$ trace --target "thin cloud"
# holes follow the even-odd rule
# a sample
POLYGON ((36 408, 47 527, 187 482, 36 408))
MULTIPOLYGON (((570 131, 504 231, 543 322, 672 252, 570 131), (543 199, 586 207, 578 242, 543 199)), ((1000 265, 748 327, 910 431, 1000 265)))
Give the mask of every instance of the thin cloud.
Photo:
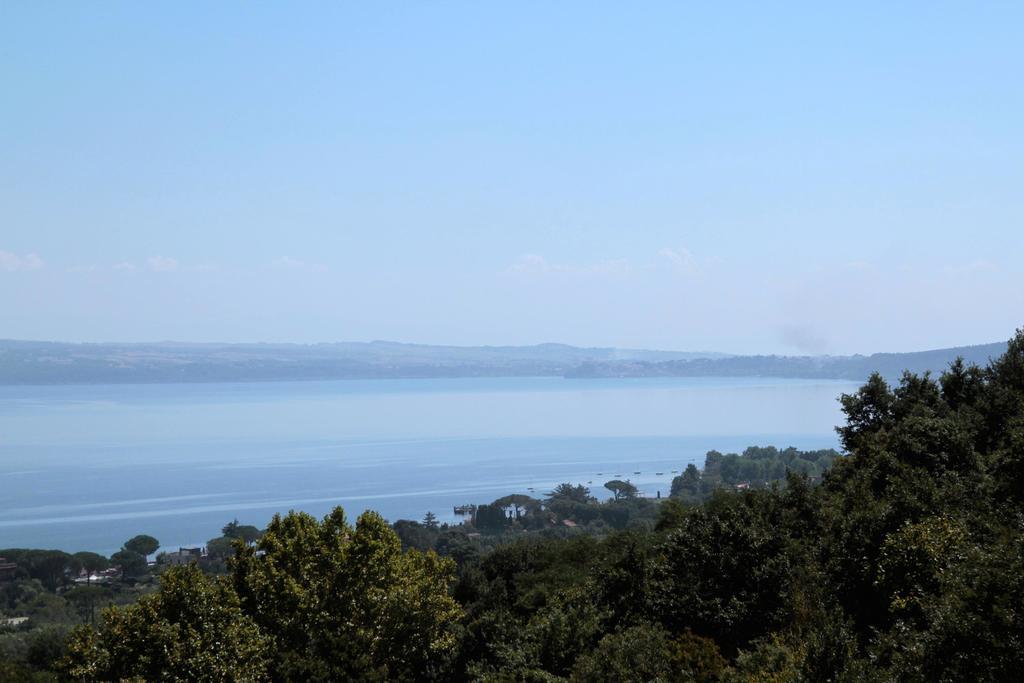
POLYGON ((970 262, 958 265, 950 266, 945 268, 946 273, 953 275, 972 275, 984 273, 994 273, 1000 270, 999 266, 995 263, 984 259, 977 259, 970 262))
POLYGON ((634 269, 631 263, 624 259, 614 259, 582 264, 554 263, 537 254, 525 254, 507 268, 508 272, 516 274, 556 274, 622 276, 632 273, 634 269))
POLYGON ((524 254, 514 263, 508 267, 508 271, 516 273, 543 272, 550 272, 551 266, 544 257, 534 254, 524 254))
POLYGON ((179 267, 179 262, 174 258, 157 255, 150 257, 146 260, 146 264, 151 271, 158 272, 171 272, 176 271, 179 267))
POLYGON ((658 252, 658 256, 667 261, 671 266, 675 270, 683 272, 693 272, 697 270, 698 266, 696 260, 690 251, 684 248, 673 248, 665 247, 658 252))
MULTIPOLYGON (((218 266, 211 263, 201 263, 192 265, 182 264, 176 259, 169 257, 156 256, 147 259, 146 264, 149 270, 156 272, 195 272, 200 273, 218 271, 218 266)), ((113 268, 117 270, 130 271, 135 270, 135 266, 130 263, 117 264, 113 268)))
POLYGON ((30 253, 20 256, 12 252, 0 250, 0 271, 13 272, 38 270, 44 267, 45 263, 36 253, 30 253))
MULTIPOLYGON (((175 258, 160 256, 154 256, 145 260, 143 268, 152 272, 192 272, 201 273, 218 271, 218 266, 211 263, 203 263, 192 265, 183 265, 175 258)), ((134 272, 140 269, 135 263, 126 261, 110 265, 82 264, 67 268, 68 273, 86 273, 109 272, 123 273, 134 272)))

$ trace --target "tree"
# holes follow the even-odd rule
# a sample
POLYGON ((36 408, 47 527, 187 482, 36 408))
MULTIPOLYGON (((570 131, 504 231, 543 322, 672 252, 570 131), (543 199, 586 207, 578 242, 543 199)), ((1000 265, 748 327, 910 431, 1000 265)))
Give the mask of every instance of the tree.
POLYGON ((647 621, 650 613, 652 585, 652 537, 641 532, 629 531, 610 536, 605 542, 602 560, 592 573, 591 599, 607 611, 609 623, 618 629, 647 621))
POLYGON ((616 480, 611 480, 604 484, 605 489, 612 491, 616 500, 632 498, 636 497, 638 493, 638 489, 628 481, 616 480))
POLYGON ((222 529, 222 535, 226 538, 235 538, 237 533, 238 528, 241 526, 239 520, 236 518, 230 522, 225 525, 222 529))
POLYGON ((20 683, 52 683, 54 679, 51 673, 38 671, 34 671, 32 666, 18 662, 12 661, 8 661, 4 658, 0 658, 0 680, 5 681, 17 681, 20 683))
POLYGON ((435 544, 435 549, 437 553, 443 556, 452 558, 458 566, 464 566, 479 557, 479 546, 471 541, 465 532, 458 530, 448 530, 440 533, 435 544))
POLYGON ((124 549, 115 553, 111 557, 111 563, 121 568, 122 572, 125 577, 136 577, 144 575, 147 571, 148 567, 145 556, 130 550, 124 549))
POLYGON ((251 619, 240 610, 237 598, 225 582, 208 578, 194 565, 170 568, 162 576, 158 593, 141 597, 135 605, 103 611, 101 628, 81 627, 73 633, 61 668, 67 679, 95 681, 120 680, 139 680, 187 682, 252 681, 265 679, 267 673, 268 643, 251 619))
POLYGON ((517 520, 521 518, 522 514, 521 510, 525 508, 526 510, 537 509, 540 507, 540 501, 527 495, 521 494, 510 494, 495 500, 492 505, 503 509, 511 506, 514 510, 514 516, 517 520))
POLYGON ((878 372, 872 374, 867 383, 858 389, 856 393, 849 395, 844 394, 840 399, 843 411, 846 415, 846 425, 837 429, 845 449, 849 452, 854 452, 867 445, 869 435, 878 433, 889 425, 893 418, 891 411, 895 398, 884 380, 878 372))
POLYGON ((411 548, 423 551, 432 549, 437 539, 438 533, 436 529, 431 529, 418 522, 410 520, 397 520, 392 527, 402 543, 403 548, 411 548))
POLYGON ((23 570, 31 577, 38 580, 48 589, 52 591, 67 580, 66 571, 74 568, 75 563, 71 555, 57 550, 15 550, 9 549, 2 551, 2 555, 8 559, 18 564, 19 571, 23 570))
POLYGON ((572 673, 571 681, 606 682, 669 680, 672 673, 672 649, 669 634, 657 625, 644 624, 629 628, 621 632, 605 635, 593 651, 578 659, 572 673))
POLYGON ((261 536, 262 532, 254 526, 241 524, 236 518, 222 528, 222 533, 225 538, 232 539, 240 539, 249 544, 254 543, 261 536))
POLYGON ((657 552, 658 560, 654 569, 654 612, 663 625, 675 632, 688 628, 714 639, 724 651, 730 654, 787 623, 792 615, 792 589, 796 574, 786 531, 767 515, 775 494, 760 493, 743 495, 721 494, 702 507, 689 509, 657 552))
POLYGON ((207 542, 206 547, 207 553, 209 557, 217 559, 227 558, 234 553, 234 539, 225 536, 211 539, 207 542))
POLYGON ((104 570, 108 568, 110 564, 108 558, 93 552, 82 551, 72 555, 72 568, 78 568, 83 569, 90 574, 94 572, 104 570))
POLYGON ((474 521, 474 525, 481 531, 488 533, 499 533, 504 530, 509 523, 502 508, 492 505, 479 505, 476 510, 474 521))
POLYGON ((703 470, 703 479, 708 482, 709 487, 713 488, 719 485, 723 476, 721 471, 724 455, 716 450, 711 450, 706 453, 704 469, 703 470))
POLYGON ((244 610, 271 639, 275 656, 269 673, 273 680, 357 680, 424 679, 437 675, 454 652, 456 640, 453 628, 462 611, 447 592, 455 570, 452 562, 431 552, 402 551, 398 536, 377 513, 367 512, 360 516, 354 529, 348 524, 340 506, 320 521, 304 513, 291 512, 283 517, 276 515, 255 547, 241 548, 229 562, 232 580, 244 610))
POLYGON ((123 549, 139 554, 145 558, 155 553, 160 546, 159 542, 156 538, 143 534, 134 537, 125 542, 123 549))
POLYGON ((692 681, 696 683, 707 683, 720 680, 727 663, 721 654, 714 640, 698 636, 687 630, 684 634, 673 641, 670 648, 673 673, 679 680, 692 681))
POLYGON ((423 522, 423 526, 427 528, 432 530, 438 527, 437 517, 432 512, 428 511, 425 515, 423 522))
POLYGON ((582 485, 573 485, 569 483, 562 483, 555 487, 555 489, 547 494, 547 503, 562 501, 584 504, 594 502, 594 498, 590 494, 590 490, 582 485))
POLYGON ((91 624, 95 623, 97 612, 97 606, 101 607, 110 604, 113 598, 113 591, 109 585, 104 583, 94 583, 90 584, 79 584, 62 594, 63 598, 74 607, 82 622, 91 624))
POLYGON ((539 667, 545 671, 566 677, 571 671, 574 663, 581 654, 592 651, 602 635, 603 618, 606 616, 582 587, 556 592, 548 603, 534 612, 526 626, 526 636, 531 650, 536 652, 539 667))
POLYGON ((695 502, 700 500, 701 496, 701 475, 694 463, 689 463, 681 475, 674 477, 671 486, 670 496, 676 498, 680 498, 688 502, 695 502))
POLYGON ((50 625, 34 630, 28 640, 28 646, 26 656, 27 661, 36 669, 49 671, 54 669, 65 655, 68 636, 68 628, 50 625))

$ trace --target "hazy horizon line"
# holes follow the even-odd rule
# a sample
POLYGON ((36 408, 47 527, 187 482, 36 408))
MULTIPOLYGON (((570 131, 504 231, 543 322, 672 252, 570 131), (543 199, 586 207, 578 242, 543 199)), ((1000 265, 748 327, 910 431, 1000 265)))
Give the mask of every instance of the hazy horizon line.
POLYGON ((130 346, 157 345, 204 346, 284 346, 307 347, 324 346, 389 344, 393 345, 459 349, 488 348, 498 349, 533 348, 548 346, 563 347, 584 350, 606 350, 690 354, 712 354, 721 356, 848 357, 860 355, 867 356, 879 354, 921 353, 951 349, 978 347, 1001 343, 1005 340, 999 340, 922 348, 906 351, 877 351, 833 354, 829 353, 782 353, 764 352, 750 353, 703 349, 685 349, 631 346, 601 345, 583 345, 552 341, 523 344, 497 344, 435 343, 381 339, 363 340, 342 340, 309 342, 291 341, 205 341, 170 339, 126 341, 122 340, 76 341, 57 339, 32 339, 0 338, 0 343, 57 344, 89 346, 119 345, 130 346))

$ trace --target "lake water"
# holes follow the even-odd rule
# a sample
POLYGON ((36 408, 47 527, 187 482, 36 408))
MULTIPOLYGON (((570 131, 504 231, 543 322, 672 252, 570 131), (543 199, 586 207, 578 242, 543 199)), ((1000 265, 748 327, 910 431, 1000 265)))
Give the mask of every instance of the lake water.
POLYGON ((487 502, 510 492, 541 494, 560 482, 589 483, 595 494, 606 494, 601 484, 617 475, 631 479, 646 495, 667 494, 673 471, 703 460, 706 450, 737 451, 754 444, 814 448, 838 446, 833 427, 842 421, 836 397, 857 387, 850 382, 746 378, 568 380, 557 378, 485 378, 172 385, 0 387, 0 547, 42 547, 110 553, 138 532, 156 536, 166 548, 205 542, 232 518, 263 527, 274 512, 298 509, 320 516, 339 503, 352 515, 375 508, 389 519, 421 519, 428 510, 450 521, 454 504, 487 502))

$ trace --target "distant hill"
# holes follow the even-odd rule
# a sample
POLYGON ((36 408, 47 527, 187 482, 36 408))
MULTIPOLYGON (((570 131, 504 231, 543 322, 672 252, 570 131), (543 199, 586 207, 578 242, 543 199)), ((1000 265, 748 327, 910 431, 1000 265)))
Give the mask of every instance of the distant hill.
POLYGON ((573 378, 747 376, 865 380, 874 370, 893 380, 905 370, 939 372, 958 356, 981 365, 1006 351, 1006 342, 910 353, 881 353, 868 356, 733 356, 710 352, 684 352, 607 348, 584 348, 558 344, 526 346, 438 346, 381 341, 314 344, 125 343, 81 344, 54 342, 0 340, 0 385, 281 381, 392 378, 537 376, 561 376, 573 378))
POLYGON ((0 384, 160 383, 177 382, 274 381, 388 378, 508 376, 562 376, 584 363, 646 362, 650 363, 724 357, 724 354, 603 348, 582 348, 559 344, 543 344, 532 346, 468 347, 409 344, 383 341, 316 344, 232 344, 175 342, 79 344, 52 342, 0 340, 0 384))
POLYGON ((1002 355, 1008 346, 1005 342, 905 353, 878 353, 870 355, 836 356, 742 356, 672 360, 658 362, 638 361, 616 362, 585 362, 566 375, 577 378, 616 377, 694 377, 709 376, 744 377, 753 376, 820 379, 843 379, 862 381, 876 371, 889 380, 897 380, 906 369, 917 374, 929 371, 938 374, 959 356, 967 362, 984 365, 992 358, 1002 355))

